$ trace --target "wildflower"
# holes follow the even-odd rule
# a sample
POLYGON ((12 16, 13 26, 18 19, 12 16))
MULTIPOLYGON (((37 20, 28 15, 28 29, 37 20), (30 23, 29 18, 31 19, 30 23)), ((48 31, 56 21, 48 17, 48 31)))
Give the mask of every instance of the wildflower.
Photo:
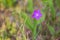
POLYGON ((39 9, 38 10, 34 10, 33 15, 32 13, 32 18, 36 18, 34 19, 39 20, 42 16, 42 15, 39 9))

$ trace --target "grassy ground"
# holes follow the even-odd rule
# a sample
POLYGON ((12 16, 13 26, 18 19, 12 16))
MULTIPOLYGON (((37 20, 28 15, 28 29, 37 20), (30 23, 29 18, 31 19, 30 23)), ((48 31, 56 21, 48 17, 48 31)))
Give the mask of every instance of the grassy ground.
POLYGON ((14 1, 8 0, 3 0, 5 1, 1 0, 0 3, 0 40, 60 40, 60 9, 58 8, 60 8, 59 4, 60 6, 59 1, 60 0, 56 1, 58 0, 12 0, 14 1), (36 9, 40 9, 40 10, 42 14, 42 18, 41 19, 36 21, 32 18, 31 17, 33 13, 33 11, 36 9))

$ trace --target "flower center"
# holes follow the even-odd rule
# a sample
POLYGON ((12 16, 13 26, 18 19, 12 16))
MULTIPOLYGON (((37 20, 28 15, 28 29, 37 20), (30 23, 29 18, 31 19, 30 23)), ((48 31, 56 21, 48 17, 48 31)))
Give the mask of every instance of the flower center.
POLYGON ((39 16, 37 13, 36 16, 39 16))

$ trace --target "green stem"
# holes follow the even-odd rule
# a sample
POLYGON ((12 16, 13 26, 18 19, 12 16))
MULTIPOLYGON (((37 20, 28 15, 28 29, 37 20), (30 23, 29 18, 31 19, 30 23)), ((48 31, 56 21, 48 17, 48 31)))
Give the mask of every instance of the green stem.
POLYGON ((34 26, 32 32, 32 40, 36 40, 37 32, 36 33, 37 24, 37 20, 34 19, 34 26))
POLYGON ((32 40, 36 40, 37 32, 36 31, 36 27, 38 26, 35 25, 32 32, 32 40))

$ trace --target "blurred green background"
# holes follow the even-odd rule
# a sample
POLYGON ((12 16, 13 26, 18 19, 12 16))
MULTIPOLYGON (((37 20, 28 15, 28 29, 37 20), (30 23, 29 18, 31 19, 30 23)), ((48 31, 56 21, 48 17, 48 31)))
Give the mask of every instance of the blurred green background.
POLYGON ((60 0, 0 0, 0 40, 60 40, 60 0), (36 9, 40 9, 40 10, 42 14, 42 18, 41 16, 40 20, 36 20, 32 18, 31 17, 33 13, 33 11, 36 9))

